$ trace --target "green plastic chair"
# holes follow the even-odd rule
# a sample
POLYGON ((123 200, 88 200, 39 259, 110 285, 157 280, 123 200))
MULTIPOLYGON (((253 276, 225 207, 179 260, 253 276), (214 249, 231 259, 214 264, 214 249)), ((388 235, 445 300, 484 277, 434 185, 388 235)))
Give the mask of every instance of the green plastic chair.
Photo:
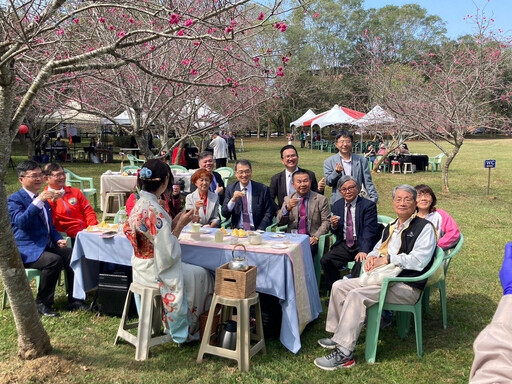
POLYGON ((143 160, 139 159, 133 155, 131 154, 126 154, 127 158, 129 161, 131 166, 141 166, 146 162, 143 160))
MULTIPOLYGON (((35 278, 36 280, 36 288, 38 289, 39 287, 41 274, 41 270, 36 269, 26 268, 25 271, 27 278, 29 282, 29 284, 31 280, 35 278)), ((6 308, 7 298, 7 293, 4 286, 2 302, 2 310, 6 308)))
POLYGON ((395 219, 391 217, 383 215, 378 215, 378 223, 384 224, 388 224, 394 221, 395 219))
POLYGON ((444 251, 437 246, 433 264, 429 270, 422 275, 415 277, 406 277, 384 278, 382 285, 378 304, 373 305, 367 309, 367 320, 366 341, 365 358, 368 363, 375 363, 380 327, 381 318, 383 310, 391 310, 397 312, 398 335, 403 339, 407 337, 410 325, 410 314, 414 315, 417 352, 418 356, 422 357, 423 353, 422 346, 422 300, 424 292, 423 290, 418 300, 415 304, 393 304, 385 302, 388 288, 390 283, 403 282, 415 282, 430 278, 442 264, 444 256, 444 251))
POLYGON ((425 313, 429 313, 429 305, 431 289, 435 288, 439 289, 442 312, 443 326, 445 330, 447 327, 447 316, 446 293, 446 278, 448 269, 450 265, 452 259, 460 250, 464 242, 464 237, 461 232, 460 238, 455 248, 446 251, 444 255, 442 268, 442 272, 440 276, 435 280, 433 280, 437 274, 433 275, 428 281, 424 291, 423 298, 423 310, 425 313))
POLYGON ((169 165, 169 166, 172 172, 173 171, 183 173, 187 173, 188 171, 188 169, 180 165, 169 165))
POLYGON ((221 205, 219 205, 218 210, 219 211, 220 225, 223 228, 230 228, 232 223, 231 217, 228 219, 225 218, 222 214, 222 209, 221 205))
POLYGON ((436 171, 441 170, 441 166, 442 160, 445 155, 444 153, 441 153, 437 155, 437 156, 429 158, 428 167, 430 167, 431 172, 434 172, 434 166, 436 171))
POLYGON ((224 182, 225 186, 227 186, 229 182, 229 179, 234 176, 234 171, 232 168, 228 167, 221 167, 215 170, 215 171, 219 173, 221 176, 224 182))
POLYGON ((92 195, 94 198, 94 209, 97 210, 97 191, 94 186, 92 177, 81 177, 77 175, 68 169, 64 168, 66 175, 66 186, 73 186, 73 184, 78 184, 79 188, 88 200, 92 195), (88 186, 85 185, 88 183, 88 186))
POLYGON ((137 171, 140 170, 141 167, 137 166, 128 165, 123 167, 122 172, 129 172, 133 174, 136 174, 137 171))

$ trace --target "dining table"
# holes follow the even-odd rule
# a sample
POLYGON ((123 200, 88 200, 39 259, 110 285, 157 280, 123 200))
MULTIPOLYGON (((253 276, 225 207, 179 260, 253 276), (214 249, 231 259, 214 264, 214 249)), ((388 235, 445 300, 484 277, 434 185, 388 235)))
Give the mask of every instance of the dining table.
POLYGON ((137 177, 134 175, 123 175, 119 172, 107 171, 101 175, 100 180, 100 193, 101 197, 100 202, 100 207, 103 212, 105 205, 106 194, 109 192, 118 192, 128 194, 136 190, 137 177))
POLYGON ((428 166, 429 158, 427 155, 419 154, 407 154, 403 155, 392 155, 388 156, 390 161, 395 161, 393 160, 399 161, 402 167, 404 163, 408 162, 413 164, 415 167, 415 171, 417 172, 421 171, 425 171, 428 166))
MULTIPOLYGON (((201 234, 191 234, 186 226, 179 238, 183 262, 201 266, 214 273, 217 268, 229 262, 233 256, 240 256, 239 252, 244 252, 250 264, 257 266, 256 291, 272 295, 279 299, 282 311, 280 341, 290 352, 297 353, 301 347, 300 336, 306 325, 318 317, 322 309, 309 242, 309 236, 305 235, 278 234, 271 232, 262 233, 262 243, 258 245, 249 244, 247 237, 234 240, 234 236, 225 236, 222 242, 215 242, 214 235, 217 229, 201 229, 201 234), (245 246, 245 253, 239 246, 234 250, 234 241, 245 246)), ((100 262, 107 262, 126 266, 130 266, 133 249, 131 244, 124 234, 119 233, 111 237, 102 237, 100 232, 84 230, 77 234, 70 264, 74 272, 74 289, 73 296, 78 299, 85 299, 87 292, 98 285, 99 278, 100 262)))

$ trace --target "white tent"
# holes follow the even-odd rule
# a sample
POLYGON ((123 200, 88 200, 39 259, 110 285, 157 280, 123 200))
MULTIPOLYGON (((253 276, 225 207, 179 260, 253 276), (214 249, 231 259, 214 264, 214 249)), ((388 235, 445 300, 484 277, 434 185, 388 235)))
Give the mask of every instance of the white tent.
MULTIPOLYGON (((122 125, 132 125, 132 122, 135 118, 135 113, 133 109, 129 108, 114 118, 114 120, 117 124, 122 125)), ((115 124, 110 120, 105 118, 103 120, 103 124, 106 125, 111 125, 115 124)), ((142 123, 144 126, 144 121, 147 117, 147 113, 142 113, 141 117, 143 121, 142 123)))
POLYGON ((313 118, 316 116, 318 116, 310 109, 308 109, 308 111, 298 119, 290 123, 290 128, 296 127, 297 128, 302 126, 304 122, 313 118))
POLYGON ((70 100, 63 106, 56 111, 48 115, 42 117, 41 120, 44 123, 54 123, 52 124, 61 123, 71 124, 86 125, 101 125, 101 118, 95 115, 83 112, 81 112, 81 107, 79 103, 75 101, 70 100))
POLYGON ((363 127, 378 124, 395 123, 395 118, 381 107, 377 104, 373 109, 360 119, 359 119, 353 124, 363 127))
POLYGON ((321 128, 329 125, 340 124, 355 124, 357 120, 349 115, 344 111, 341 106, 336 105, 324 115, 317 119, 312 122, 312 125, 317 125, 321 128))

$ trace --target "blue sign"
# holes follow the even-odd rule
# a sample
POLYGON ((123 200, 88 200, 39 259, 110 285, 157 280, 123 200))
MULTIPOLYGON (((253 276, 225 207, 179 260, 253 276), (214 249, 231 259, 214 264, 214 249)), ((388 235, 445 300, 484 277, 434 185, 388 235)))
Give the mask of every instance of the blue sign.
POLYGON ((496 160, 484 160, 484 168, 495 168, 496 166, 496 160))

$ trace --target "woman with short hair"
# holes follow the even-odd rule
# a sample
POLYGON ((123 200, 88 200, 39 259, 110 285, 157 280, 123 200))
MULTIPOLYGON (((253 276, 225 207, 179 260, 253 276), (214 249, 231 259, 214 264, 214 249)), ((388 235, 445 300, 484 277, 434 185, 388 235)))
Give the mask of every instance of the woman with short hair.
POLYGON ((193 215, 192 222, 198 222, 205 226, 214 227, 218 227, 220 223, 219 212, 219 207, 218 196, 214 192, 210 191, 210 186, 213 180, 213 176, 212 173, 205 169, 201 168, 194 173, 191 178, 191 182, 198 188, 195 191, 186 196, 186 204, 185 209, 188 211, 193 211, 193 215))

